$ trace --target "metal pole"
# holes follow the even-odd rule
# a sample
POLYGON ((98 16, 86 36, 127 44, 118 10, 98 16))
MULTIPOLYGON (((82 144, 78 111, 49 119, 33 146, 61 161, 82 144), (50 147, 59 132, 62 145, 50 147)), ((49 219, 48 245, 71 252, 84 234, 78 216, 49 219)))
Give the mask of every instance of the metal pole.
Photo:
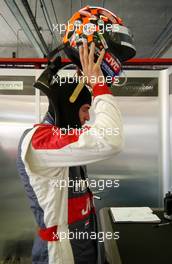
POLYGON ((49 51, 48 47, 43 37, 37 24, 31 9, 27 0, 21 0, 23 4, 23 5, 25 8, 27 13, 34 28, 37 34, 40 41, 42 47, 45 51, 45 55, 46 55, 50 52, 49 51))
MULTIPOLYGON (((35 89, 35 120, 36 124, 40 123, 41 119, 41 115, 40 102, 41 104, 40 99, 40 91, 39 89, 35 89)), ((39 69, 35 69, 35 81, 37 80, 42 72, 43 71, 39 69)))
MULTIPOLYGON (((170 114, 169 93, 169 76, 168 69, 160 71, 159 82, 159 96, 160 116, 160 147, 159 151, 160 165, 160 179, 162 179, 161 183, 159 184, 163 187, 161 187, 161 193, 164 197, 165 193, 169 191, 170 189, 170 114)), ((162 199, 160 202, 161 206, 162 204, 162 199)))

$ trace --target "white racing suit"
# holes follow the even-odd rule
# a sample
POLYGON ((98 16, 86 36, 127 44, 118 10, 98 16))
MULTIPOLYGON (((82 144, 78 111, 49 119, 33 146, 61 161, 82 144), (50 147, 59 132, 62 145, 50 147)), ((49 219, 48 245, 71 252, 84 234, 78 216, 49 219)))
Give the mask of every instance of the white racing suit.
POLYGON ((93 107, 95 114, 95 120, 92 126, 84 126, 82 130, 76 129, 70 130, 67 134, 61 133, 60 129, 49 122, 36 125, 32 128, 25 131, 20 141, 18 154, 17 165, 19 173, 30 201, 30 205, 39 228, 38 235, 35 239, 32 251, 32 264, 95 264, 97 257, 97 240, 93 233, 97 232, 96 227, 95 207, 94 209, 92 194, 87 184, 83 184, 87 178, 86 169, 84 165, 113 157, 116 153, 120 151, 122 144, 122 126, 121 115, 115 101, 115 97, 111 93, 107 85, 96 84, 93 89, 94 100, 93 101, 93 107))

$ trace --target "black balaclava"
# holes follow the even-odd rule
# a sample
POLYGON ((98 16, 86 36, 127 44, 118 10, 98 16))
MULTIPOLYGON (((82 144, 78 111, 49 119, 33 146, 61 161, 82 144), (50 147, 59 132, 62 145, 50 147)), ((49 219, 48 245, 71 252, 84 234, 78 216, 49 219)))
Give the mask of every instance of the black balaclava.
MULTIPOLYGON (((70 97, 78 84, 78 83, 79 82, 75 81, 72 83, 68 82, 59 84, 60 83, 54 82, 54 83, 51 88, 51 96, 53 100, 55 106, 58 111, 58 126, 61 128, 67 128, 65 129, 72 128, 81 128, 82 126, 80 122, 79 115, 79 111, 80 107, 84 104, 88 104, 91 105, 91 94, 86 86, 84 86, 74 103, 71 103, 69 100, 70 97)), ((55 120, 55 118, 54 109, 52 104, 50 101, 48 111, 55 120)))

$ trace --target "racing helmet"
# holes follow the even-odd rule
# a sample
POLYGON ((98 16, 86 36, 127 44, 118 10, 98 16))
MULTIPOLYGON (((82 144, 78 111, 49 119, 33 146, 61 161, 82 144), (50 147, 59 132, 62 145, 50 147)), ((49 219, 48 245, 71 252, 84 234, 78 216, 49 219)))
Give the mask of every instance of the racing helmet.
POLYGON ((136 53, 136 50, 134 44, 133 36, 131 32, 124 24, 121 18, 120 18, 113 13, 106 9, 101 7, 86 6, 75 13, 71 18, 66 25, 66 29, 63 38, 64 50, 67 56, 77 65, 81 68, 80 60, 79 55, 79 47, 83 42, 83 38, 87 40, 88 46, 94 41, 95 45, 95 61, 104 47, 105 53, 101 66, 104 76, 111 76, 112 78, 119 75, 121 71, 121 63, 134 57, 136 53))

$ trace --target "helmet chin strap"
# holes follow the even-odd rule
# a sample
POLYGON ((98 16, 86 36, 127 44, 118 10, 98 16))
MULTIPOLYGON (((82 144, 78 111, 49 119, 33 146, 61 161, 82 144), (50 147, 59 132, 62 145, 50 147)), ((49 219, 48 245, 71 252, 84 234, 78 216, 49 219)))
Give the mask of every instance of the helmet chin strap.
POLYGON ((60 51, 64 49, 65 45, 63 43, 59 45, 59 46, 49 53, 47 57, 50 62, 53 62, 57 57, 60 51))
POLYGON ((83 81, 83 77, 81 81, 82 82, 79 82, 72 94, 69 99, 70 102, 73 103, 75 102, 79 95, 81 91, 85 85, 85 82, 83 81))

